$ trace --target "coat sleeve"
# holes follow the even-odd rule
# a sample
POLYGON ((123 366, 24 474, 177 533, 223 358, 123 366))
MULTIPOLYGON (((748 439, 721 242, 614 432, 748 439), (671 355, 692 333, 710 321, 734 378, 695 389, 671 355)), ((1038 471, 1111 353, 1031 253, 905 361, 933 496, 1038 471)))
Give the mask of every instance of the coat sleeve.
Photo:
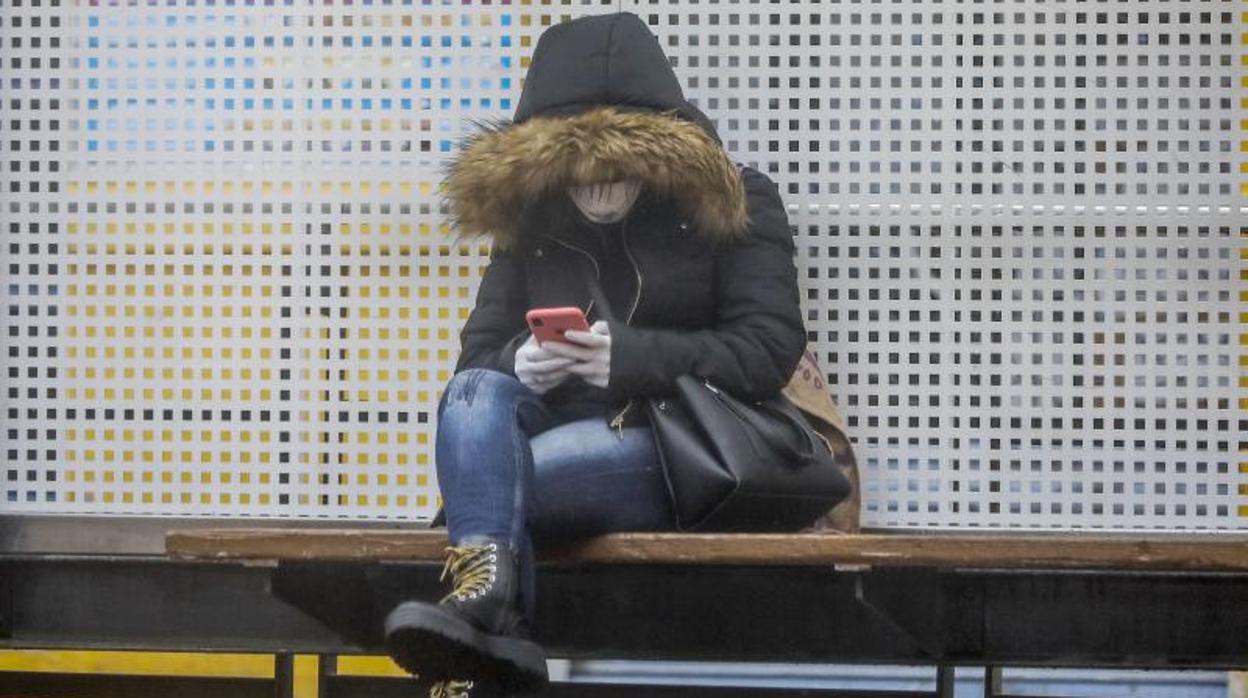
POLYGON ((792 234, 777 185, 764 174, 748 167, 742 171, 751 225, 745 236, 717 255, 715 274, 716 322, 713 328, 693 330, 636 328, 614 320, 609 324, 612 338, 608 391, 616 397, 670 393, 678 376, 689 373, 705 378, 745 400, 769 397, 787 384, 806 347, 806 334, 801 312, 792 234))
POLYGON ((461 350, 454 372, 470 368, 487 368, 514 375, 515 352, 527 339, 529 332, 524 316, 527 300, 523 263, 518 253, 495 246, 491 251, 489 262, 477 292, 475 305, 460 333, 461 350))

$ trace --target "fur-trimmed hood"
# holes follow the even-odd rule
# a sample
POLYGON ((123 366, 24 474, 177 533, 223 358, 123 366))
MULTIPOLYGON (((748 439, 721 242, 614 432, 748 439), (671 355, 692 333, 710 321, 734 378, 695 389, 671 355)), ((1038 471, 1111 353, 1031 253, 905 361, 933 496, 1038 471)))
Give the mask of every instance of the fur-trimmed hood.
POLYGON ((632 178, 642 181, 645 197, 670 200, 700 234, 716 241, 743 235, 748 223, 741 173, 723 148, 710 120, 683 97, 677 79, 653 34, 640 18, 630 12, 584 17, 551 27, 540 36, 514 118, 476 123, 477 130, 465 139, 456 155, 445 166, 445 191, 452 228, 465 236, 491 236, 499 247, 508 247, 519 240, 530 225, 556 219, 542 214, 565 207, 568 186, 632 178))

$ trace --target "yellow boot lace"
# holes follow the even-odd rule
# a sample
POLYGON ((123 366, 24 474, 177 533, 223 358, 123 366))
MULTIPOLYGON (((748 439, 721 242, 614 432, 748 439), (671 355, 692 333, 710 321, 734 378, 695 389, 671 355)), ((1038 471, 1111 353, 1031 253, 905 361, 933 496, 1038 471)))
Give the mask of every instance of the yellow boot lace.
POLYGON ((484 594, 494 582, 497 558, 497 544, 491 543, 482 545, 472 545, 450 546, 446 548, 447 558, 439 580, 444 582, 449 574, 452 579, 453 589, 441 599, 443 603, 454 597, 459 600, 471 599, 484 594))
POLYGON ((469 692, 473 686, 473 681, 468 681, 449 680, 435 683, 431 686, 429 698, 470 698, 469 692))

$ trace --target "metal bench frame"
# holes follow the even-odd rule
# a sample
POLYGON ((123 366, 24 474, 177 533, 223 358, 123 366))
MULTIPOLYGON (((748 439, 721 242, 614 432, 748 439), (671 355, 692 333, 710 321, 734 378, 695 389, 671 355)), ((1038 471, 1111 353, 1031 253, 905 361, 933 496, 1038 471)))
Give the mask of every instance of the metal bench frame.
MULTIPOLYGON (((934 690, 923 695, 951 696, 956 667, 987 671, 986 694, 999 695, 999 666, 1235 669, 1248 663, 1248 537, 1216 534, 1185 536, 1134 534, 1085 536, 1001 533, 992 535, 703 537, 622 534, 544 555, 540 570, 538 633, 551 657, 926 665, 937 668, 934 690)), ((0 643, 5 647, 259 652, 275 654, 274 680, 241 680, 230 685, 193 679, 177 695, 291 695, 291 657, 298 652, 320 655, 322 696, 412 695, 414 680, 338 675, 335 655, 381 652, 380 618, 399 597, 440 597, 441 533, 376 529, 341 532, 304 529, 293 531, 188 531, 169 535, 169 552, 101 555, 12 553, 0 559, 0 643)), ((734 687, 646 687, 648 695, 729 696, 862 694, 734 687)), ((98 695, 110 685, 136 691, 156 678, 87 676, 54 678, 71 695, 75 680, 98 695)), ((545 696, 639 695, 635 686, 555 683, 545 696)), ((38 677, 0 673, 0 694, 34 696, 38 677)))

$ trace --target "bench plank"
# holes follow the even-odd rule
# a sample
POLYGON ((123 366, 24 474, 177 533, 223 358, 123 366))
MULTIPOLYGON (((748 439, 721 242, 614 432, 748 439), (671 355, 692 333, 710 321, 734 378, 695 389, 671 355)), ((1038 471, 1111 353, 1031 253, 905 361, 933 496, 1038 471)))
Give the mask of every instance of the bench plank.
MULTIPOLYGON (((1237 534, 1194 534, 1008 533, 874 534, 846 535, 822 533, 758 534, 619 533, 598 537, 560 550, 543 553, 542 559, 607 564, 648 564, 775 566, 873 566, 966 569, 1066 569, 1248 571, 1248 536, 1237 534)), ((166 537, 166 553, 180 559, 232 561, 282 560, 371 561, 442 561, 446 541, 445 530, 252 528, 171 530, 166 537)))

